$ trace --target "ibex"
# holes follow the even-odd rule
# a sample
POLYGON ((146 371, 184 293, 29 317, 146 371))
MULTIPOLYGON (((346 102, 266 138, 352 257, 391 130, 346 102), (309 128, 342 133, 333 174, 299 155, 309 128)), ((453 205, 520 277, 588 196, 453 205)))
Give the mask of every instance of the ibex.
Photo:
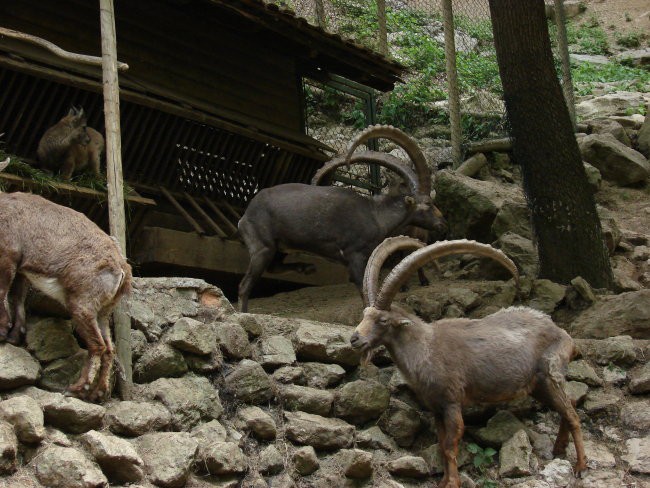
POLYGON ((362 362, 368 362, 375 347, 385 345, 399 370, 425 407, 433 411, 444 465, 444 475, 439 487, 460 488, 460 481, 457 464, 458 446, 464 431, 461 409, 469 404, 502 402, 528 394, 557 411, 561 417, 560 426, 553 450, 554 455, 565 455, 570 432, 573 438, 577 455, 576 474, 587 468, 579 417, 563 388, 567 366, 575 353, 574 343, 567 333, 555 325, 547 315, 528 307, 511 307, 480 319, 445 319, 428 323, 392 304, 398 289, 414 271, 425 263, 448 255, 472 253, 492 258, 507 268, 518 282, 517 266, 501 252, 487 245, 465 240, 445 241, 426 246, 417 240, 405 236, 386 239, 372 254, 365 269, 363 294, 366 307, 361 321, 351 338, 351 345, 362 352, 362 362), (379 291, 379 271, 385 260, 393 251, 418 249, 405 258, 389 273, 379 291))
POLYGON ((93 401, 101 398, 108 392, 110 371, 114 357, 109 320, 110 314, 120 298, 129 292, 131 284, 131 270, 115 241, 81 213, 56 204, 36 195, 18 193, 0 193, 0 340, 18 344, 25 325, 25 300, 28 283, 66 307, 78 334, 87 346, 88 356, 78 381, 68 388, 68 392, 93 401), (8 294, 12 304, 13 327, 7 305, 8 294), (91 390, 90 386, 98 376, 97 385, 91 390))
POLYGON ((65 180, 69 180, 74 172, 80 171, 89 165, 96 176, 100 176, 100 166, 101 158, 104 148, 104 139, 102 135, 91 127, 87 127, 87 122, 83 109, 77 109, 73 107, 66 116, 45 132, 38 144, 37 155, 42 166, 53 171, 59 171, 65 180))
POLYGON ((285 250, 300 250, 310 252, 347 265, 351 281, 361 290, 363 271, 371 252, 383 239, 410 224, 437 230, 446 230, 446 223, 440 214, 432 211, 430 172, 419 149, 413 140, 397 129, 387 126, 375 126, 364 130, 350 145, 347 156, 338 157, 327 163, 316 173, 311 185, 293 183, 280 185, 262 190, 253 198, 237 226, 250 255, 250 262, 246 273, 239 285, 239 302, 241 311, 247 311, 249 296, 253 286, 268 267, 270 272, 290 270, 307 273, 313 271, 313 266, 303 263, 283 264, 285 250), (363 196, 348 188, 316 186, 328 173, 349 162, 360 162, 377 164, 394 171, 403 177, 412 195, 389 195, 363 196), (352 155, 356 146, 371 137, 389 137, 402 146, 415 164, 416 171, 392 155, 373 151, 365 151, 352 155))

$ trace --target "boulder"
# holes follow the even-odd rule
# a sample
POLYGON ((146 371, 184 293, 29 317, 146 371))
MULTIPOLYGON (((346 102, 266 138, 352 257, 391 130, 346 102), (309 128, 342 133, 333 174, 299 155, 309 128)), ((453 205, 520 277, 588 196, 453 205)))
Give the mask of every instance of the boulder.
POLYGON ((641 93, 635 92, 616 92, 584 100, 576 104, 576 114, 584 119, 610 116, 611 115, 625 115, 631 110, 636 110, 638 107, 646 104, 645 96, 641 93))
POLYGON ((215 324, 217 337, 217 341, 223 353, 227 358, 234 359, 241 359, 250 357, 252 350, 248 338, 248 334, 244 328, 238 323, 234 321, 228 321, 215 324))
POLYGON ((40 443, 45 437, 46 433, 44 425, 44 415, 40 406, 35 400, 28 396, 24 395, 19 395, 0 402, 0 418, 12 425, 15 431, 16 436, 21 442, 30 444, 35 443, 40 443))
POLYGON ((619 407, 621 403, 621 395, 617 393, 610 393, 599 390, 593 390, 588 393, 582 408, 589 415, 618 415, 619 407))
POLYGON ((633 146, 627 133, 621 123, 610 118, 599 118, 590 120, 584 122, 587 126, 590 134, 610 134, 620 142, 629 147, 633 146))
POLYGON ((567 379, 584 383, 591 386, 603 386, 603 381, 587 361, 583 360, 576 360, 569 363, 567 373, 566 375, 567 379))
POLYGON ((585 383, 574 381, 568 381, 565 385, 564 389, 568 396, 571 401, 576 405, 580 405, 584 400, 588 392, 589 388, 585 383))
POLYGON ((291 341, 285 337, 280 335, 276 335, 261 339, 260 345, 260 363, 266 368, 274 368, 280 366, 293 364, 296 360, 296 356, 291 341))
POLYGON ((640 291, 628 292, 611 296, 603 296, 591 307, 581 313, 571 325, 570 333, 573 337, 586 338, 603 338, 622 335, 627 335, 639 339, 650 339, 650 290, 646 289, 640 291))
POLYGON ((397 446, 394 440, 383 432, 378 426, 373 426, 365 430, 358 432, 356 438, 356 442, 359 447, 374 449, 381 449, 390 452, 397 450, 397 446))
POLYGON ((269 377, 260 364, 252 360, 244 359, 233 368, 225 378, 225 384, 230 393, 239 400, 247 403, 258 404, 266 402, 274 396, 273 392, 271 382, 269 377))
POLYGON ((492 233, 497 237, 499 237, 507 232, 512 232, 528 239, 532 239, 532 229, 530 217, 530 212, 525 201, 519 200, 508 200, 504 201, 497 213, 492 225, 492 233))
POLYGON ((246 457, 237 444, 232 442, 226 442, 216 441, 200 447, 198 465, 200 469, 204 470, 208 473, 222 476, 242 473, 247 470, 248 464, 246 457))
POLYGON ((616 60, 625 65, 639 67, 645 67, 646 70, 650 64, 650 48, 643 48, 641 49, 629 50, 621 52, 615 56, 616 60))
POLYGON ((610 255, 613 254, 621 239, 621 232, 614 217, 613 213, 604 207, 597 204, 597 211, 601 224, 602 235, 610 255))
POLYGON ((284 458, 278 449, 273 445, 269 445, 260 452, 259 459, 259 469, 262 474, 279 474, 284 468, 284 458))
POLYGON ((285 427, 285 434, 288 439, 299 444, 310 445, 316 449, 330 450, 348 447, 352 443, 355 430, 353 426, 340 419, 332 418, 327 418, 303 412, 284 412, 286 422, 285 427))
POLYGON ((574 482, 575 477, 573 473, 573 469, 570 462, 564 459, 554 459, 549 463, 548 463, 540 473, 540 474, 549 485, 554 487, 569 486, 574 482))
MULTIPOLYGON (((445 462, 440 454, 440 447, 438 443, 429 446, 419 452, 420 456, 426 461, 430 474, 438 474, 443 473, 445 462)), ((459 445, 457 460, 457 464, 459 468, 470 463, 473 455, 469 452, 466 444, 461 441, 459 445)))
POLYGON ((46 389, 58 392, 64 392, 70 384, 74 383, 79 377, 88 356, 87 351, 82 349, 77 353, 70 357, 59 359, 53 361, 43 368, 41 376, 38 384, 46 389))
POLYGON ((300 410, 309 413, 325 416, 329 415, 334 399, 332 391, 294 385, 288 385, 280 389, 280 396, 284 404, 284 408, 290 410, 300 410))
POLYGON ((650 433, 650 400, 641 400, 632 403, 628 403, 621 408, 621 418, 623 425, 629 428, 644 433, 650 433))
POLYGON ((373 471, 372 461, 373 457, 371 453, 360 449, 342 449, 338 455, 338 460, 342 468, 344 475, 349 478, 360 479, 364 479, 368 478, 372 475, 373 471))
POLYGON ((629 386, 631 393, 636 394, 645 394, 650 393, 650 362, 647 362, 644 366, 632 374, 629 386))
POLYGON ((116 434, 128 436, 139 436, 151 431, 164 430, 171 422, 171 415, 168 409, 162 404, 155 402, 144 402, 123 401, 114 403, 108 407, 105 417, 105 422, 109 429, 116 434))
POLYGON ((210 324, 206 324, 190 318, 184 317, 177 321, 166 334, 164 339, 166 343, 181 351, 202 356, 211 354, 216 349, 216 341, 217 335, 214 326, 210 324))
POLYGON ((80 348, 73 334, 73 328, 70 321, 54 318, 37 318, 27 320, 25 341, 27 345, 27 349, 32 352, 37 359, 41 361, 48 362, 57 359, 69 357, 80 351, 80 348))
POLYGON ((188 367, 181 352, 168 344, 159 342, 146 350, 135 364, 133 371, 134 380, 139 383, 148 383, 160 378, 173 377, 179 377, 183 375, 188 371, 188 367))
POLYGON ((81 443, 84 447, 94 458, 110 481, 116 483, 130 483, 140 481, 143 477, 143 461, 129 442, 123 439, 113 436, 109 436, 93 430, 86 433, 80 437, 81 443))
POLYGON ((279 368, 273 372, 272 377, 275 381, 284 384, 304 384, 304 368, 296 366, 284 366, 279 368))
POLYGON ((643 155, 620 142, 612 134, 593 134, 582 138, 578 141, 583 160, 597 168, 601 173, 602 177, 619 185, 625 186, 643 181, 650 176, 650 164, 643 155))
POLYGON ((99 488, 108 486, 108 481, 100 469, 84 455, 82 451, 69 447, 63 447, 51 445, 39 452, 32 462, 36 476, 41 484, 50 488, 99 488))
POLYGON ((634 438, 626 440, 625 447, 626 447, 626 451, 622 458, 629 466, 630 471, 637 473, 650 474, 650 436, 642 438, 634 438))
POLYGON ((237 313, 233 315, 233 319, 243 327, 246 331, 250 337, 258 337, 262 335, 264 328, 258 317, 259 316, 255 314, 243 313, 237 313))
POLYGON ((134 443, 137 452, 144 462, 144 469, 148 479, 156 485, 165 488, 174 488, 184 486, 190 474, 198 447, 198 443, 189 433, 175 432, 145 434, 137 438, 134 443))
POLYGON ((304 320, 299 320, 300 324, 293 337, 293 342, 297 357, 301 360, 334 363, 346 366, 358 366, 360 357, 359 352, 353 349, 349 341, 355 327, 349 327, 304 320))
POLYGON ((400 447, 409 447, 413 442, 421 426, 421 420, 418 411, 404 402, 395 398, 391 398, 388 409, 381 416, 378 423, 379 427, 387 434, 393 438, 400 447))
POLYGON ((320 466, 318 458, 314 449, 312 446, 304 446, 295 450, 292 458, 295 470, 302 476, 307 476, 318 470, 320 466))
POLYGON ((100 428, 105 414, 106 410, 103 406, 89 403, 76 398, 66 397, 60 394, 56 393, 49 402, 44 405, 44 416, 47 423, 64 431, 75 434, 80 434, 90 430, 100 428))
POLYGON ((391 461, 387 465, 387 470, 393 475, 397 476, 422 479, 428 477, 429 473, 429 469, 424 459, 419 456, 403 456, 391 461))
POLYGON ((600 171, 595 167, 588 163, 583 162, 585 172, 589 186, 594 194, 600 190, 602 183, 602 175, 600 171))
POLYGON ((329 364, 310 362, 302 364, 304 378, 307 385, 314 388, 327 388, 335 386, 345 377, 345 371, 339 364, 329 364))
POLYGON ((531 464, 533 455, 532 447, 526 433, 523 429, 516 432, 511 438, 504 442, 499 452, 499 475, 503 477, 514 477, 527 476, 532 474, 531 464))
POLYGON ((264 440, 271 440, 275 439, 277 432, 276 424, 271 416, 260 408, 254 406, 241 408, 238 412, 238 417, 243 425, 243 427, 252 432, 255 437, 264 440))
POLYGON ((226 430, 220 422, 216 420, 212 420, 210 422, 199 424, 191 431, 191 435, 199 442, 199 448, 206 446, 212 442, 222 442, 226 441, 228 434, 226 430))
POLYGON ((566 287, 546 279, 537 279, 533 281, 531 292, 531 297, 528 303, 528 306, 549 314, 553 313, 562 300, 564 299, 566 291, 566 287))
POLYGON ((519 431, 525 429, 524 424, 515 416, 509 411, 505 410, 501 410, 489 419, 485 427, 480 428, 476 433, 476 437, 480 443, 493 447, 498 448, 504 443, 513 437, 519 431))
POLYGON ((17 466, 18 440, 14 431, 14 427, 6 421, 0 420, 0 475, 7 475, 16 471, 17 466))
POLYGON ((504 253, 514 261, 525 276, 532 277, 537 276, 538 260, 538 255, 532 241, 512 232, 507 232, 501 235, 497 241, 497 247, 501 249, 504 253))
POLYGON ((377 381, 358 380, 345 384, 337 393, 337 397, 335 405, 335 415, 355 424, 362 424, 373 419, 379 418, 388 407, 390 399, 390 392, 388 388, 377 381))
POLYGON ((147 349, 149 347, 148 344, 147 339, 143 332, 135 329, 131 329, 130 334, 131 338, 132 360, 137 361, 147 349))
POLYGON ((585 339, 575 339, 576 344, 582 355, 586 357, 600 365, 608 365, 613 364, 627 367, 633 365, 637 360, 637 349, 631 336, 613 336, 601 340, 585 339))
POLYGON ((4 343, 0 345, 0 390, 7 390, 16 388, 25 385, 30 385, 36 383, 40 373, 40 363, 35 359, 24 349, 7 343, 4 343))
POLYGON ((645 120, 638 133, 637 143, 638 151, 642 153, 646 158, 650 159, 650 116, 646 116, 645 120))

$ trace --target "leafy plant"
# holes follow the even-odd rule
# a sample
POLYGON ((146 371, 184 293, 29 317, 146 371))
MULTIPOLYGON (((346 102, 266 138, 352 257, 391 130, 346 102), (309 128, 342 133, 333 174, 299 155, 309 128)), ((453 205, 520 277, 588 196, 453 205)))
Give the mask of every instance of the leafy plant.
POLYGON ((646 92, 650 91, 650 72, 640 68, 626 66, 618 62, 610 61, 609 63, 603 64, 584 62, 572 64, 572 76, 576 90, 579 95, 588 95, 593 93, 593 90, 597 84, 609 84, 611 90, 633 91, 646 92))
POLYGON ((494 457, 497 451, 490 447, 484 448, 474 443, 470 443, 467 447, 468 451, 474 456, 472 461, 474 466, 479 472, 481 476, 478 481, 478 485, 483 488, 496 488, 498 486, 494 480, 487 478, 487 468, 494 463, 494 457))
POLYGON ((576 46, 577 52, 588 54, 608 54, 610 51, 609 42, 606 34, 596 17, 592 16, 588 21, 580 25, 577 25, 571 22, 567 23, 567 37, 569 44, 576 46))
POLYGON ((631 48, 637 48, 641 46, 642 42, 646 37, 645 33, 638 31, 632 31, 625 33, 616 33, 615 37, 618 44, 624 47, 631 48))

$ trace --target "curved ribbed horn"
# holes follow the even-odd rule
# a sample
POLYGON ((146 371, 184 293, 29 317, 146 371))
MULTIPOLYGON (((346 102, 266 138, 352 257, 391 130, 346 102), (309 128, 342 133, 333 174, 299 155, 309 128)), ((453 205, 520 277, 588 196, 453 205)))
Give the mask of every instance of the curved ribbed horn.
POLYGON ((426 244, 419 240, 411 237, 404 236, 388 237, 375 248, 366 265, 363 282, 362 294, 364 302, 364 307, 373 306, 376 300, 379 283, 379 277, 381 269, 387 258, 394 253, 401 250, 415 250, 423 248, 426 244))
MULTIPOLYGON (((373 151, 362 151, 352 156, 350 163, 368 163, 380 165, 396 172, 406 180, 413 195, 420 193, 420 185, 417 177, 413 169, 406 165, 398 158, 390 154, 373 151)), ((312 178, 311 185, 319 185, 327 174, 342 166, 349 164, 343 156, 339 156, 324 164, 312 178)))
POLYGON ((519 275, 515 263, 501 251, 489 245, 463 239, 461 240, 443 241, 430 245, 415 252, 403 259, 390 273, 384 281, 373 306, 378 309, 383 310, 389 309, 392 301, 400 288, 412 273, 428 262, 449 255, 470 253, 491 258, 503 265, 513 276, 518 285, 519 275))
POLYGON ((356 148, 360 145, 366 143, 369 139, 378 138, 386 138, 396 143, 405 150, 413 164, 420 184, 420 189, 423 194, 430 195, 432 189, 431 172, 424 155, 415 140, 398 128, 388 125, 374 125, 368 127, 356 136, 350 143, 346 151, 345 156, 346 163, 351 161, 352 155, 356 148))
POLYGON ((10 161, 10 157, 6 157, 8 158, 4 161, 0 162, 0 172, 1 172, 9 165, 10 161))

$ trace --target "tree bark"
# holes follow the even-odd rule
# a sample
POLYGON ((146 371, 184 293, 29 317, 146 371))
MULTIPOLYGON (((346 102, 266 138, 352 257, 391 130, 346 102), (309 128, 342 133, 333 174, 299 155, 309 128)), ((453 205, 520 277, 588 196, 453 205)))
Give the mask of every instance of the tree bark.
POLYGON ((608 254, 603 238, 593 195, 589 188, 579 149, 574 135, 571 121, 554 67, 549 35, 545 17, 543 0, 489 0, 496 49, 506 106, 512 129, 514 158, 521 164, 526 195, 531 212, 540 258, 540 277, 566 284, 576 276, 582 276, 594 287, 610 287, 613 280, 608 254))

